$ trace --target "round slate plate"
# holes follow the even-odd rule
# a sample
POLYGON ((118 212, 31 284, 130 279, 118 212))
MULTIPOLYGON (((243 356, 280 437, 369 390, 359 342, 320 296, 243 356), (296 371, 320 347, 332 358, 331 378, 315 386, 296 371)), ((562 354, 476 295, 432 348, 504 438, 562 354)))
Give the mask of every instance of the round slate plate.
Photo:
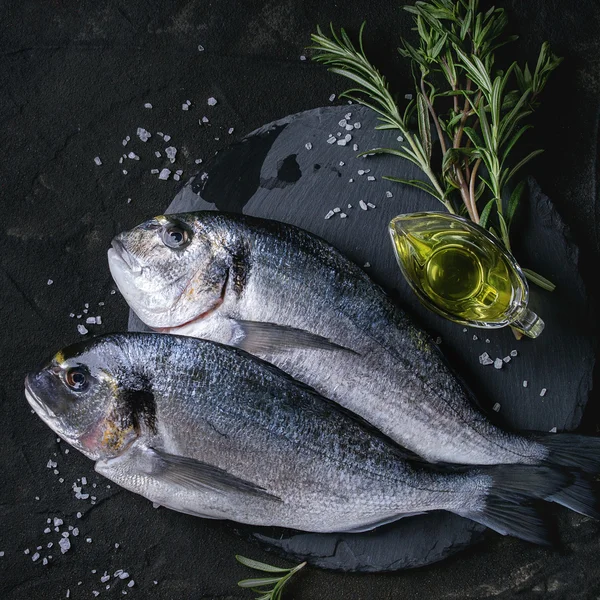
MULTIPOLYGON (((358 158, 357 153, 375 147, 398 147, 397 133, 373 130, 378 120, 370 110, 355 105, 314 109, 266 125, 216 156, 202 172, 183 187, 165 212, 170 213, 215 209, 288 222, 321 236, 359 264, 436 338, 455 369, 474 391, 483 410, 505 427, 522 430, 572 430, 579 425, 591 388, 595 345, 589 333, 589 304, 577 267, 578 252, 553 206, 534 181, 529 181, 529 201, 523 201, 513 233, 515 253, 522 265, 542 273, 558 286, 553 294, 532 287, 531 306, 547 322, 541 338, 517 342, 509 329, 490 331, 463 327, 445 320, 421 306, 399 272, 386 228, 396 214, 426 210, 441 210, 441 205, 422 191, 384 180, 384 174, 407 179, 422 178, 418 169, 408 162, 388 155, 358 158), (500 370, 479 364, 478 356, 486 351, 492 358, 505 357, 515 348, 519 354, 500 370), (338 206, 348 217, 324 219, 327 213, 338 206), (343 119, 361 126, 348 131, 339 123, 343 119), (359 200, 376 205, 365 212, 359 206, 359 200), (345 145, 336 142, 350 136, 345 145), (548 389, 544 397, 539 396, 542 388, 548 389)), ((454 515, 440 512, 406 519, 364 534, 316 534, 232 525, 239 534, 286 556, 332 570, 383 571, 422 566, 439 561, 482 538, 483 527, 454 515)), ((131 312, 129 329, 135 331, 147 329, 131 312)))

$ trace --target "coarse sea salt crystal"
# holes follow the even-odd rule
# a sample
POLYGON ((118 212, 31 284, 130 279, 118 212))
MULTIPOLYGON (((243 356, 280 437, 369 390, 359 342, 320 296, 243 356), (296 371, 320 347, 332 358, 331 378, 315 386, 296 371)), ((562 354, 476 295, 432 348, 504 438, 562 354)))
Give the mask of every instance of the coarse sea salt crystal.
POLYGON ((367 263, 364 263, 363 267, 365 268, 369 268, 371 266, 369 262, 365 262, 367 263))
POLYGON ((404 139, 403 136, 397 136, 397 141, 401 142, 405 140, 404 139))
POLYGON ((312 143, 308 142, 305 145, 305 147, 307 150, 311 150, 312 148, 312 143))
POLYGON ((503 358, 503 362, 505 363, 509 363, 511 361, 511 357, 509 356, 507 356, 503 358))
POLYGON ((330 210, 324 217, 326 220, 331 218, 335 214, 334 211, 330 210))
POLYGON ((376 208, 376 204, 375 206, 374 204, 369 202, 368 204, 367 202, 367 207, 372 209, 376 208))
POLYGON ((85 335, 88 333, 88 329, 82 324, 78 324, 77 327, 77 329, 80 335, 85 335))
POLYGON ((159 169, 151 169, 150 172, 152 174, 158 174, 160 172, 159 169))
POLYGON ((185 103, 181 105, 181 109, 185 111, 188 111, 189 109, 189 105, 185 103))
POLYGON ((368 209, 368 207, 366 203, 362 200, 360 200, 359 203, 360 208, 363 210, 367 211, 368 209))
POLYGON ((499 412, 500 411, 501 405, 499 403, 495 403, 493 407, 492 408, 495 412, 499 412))
POLYGON ((353 207, 351 206, 353 205, 349 204, 346 206, 350 209, 353 207))
POLYGON ((472 339, 474 340, 472 341, 476 341, 478 340, 478 336, 477 335, 473 335, 472 339))
POLYGON ((37 561, 40 557, 40 556, 39 552, 36 552, 36 553, 32 555, 31 559, 33 562, 37 561))
POLYGON ((527 380, 523 380, 522 384, 525 389, 528 385, 528 381, 527 380))
POLYGON ((98 156, 94 158, 94 161, 97 166, 101 166, 102 165, 102 161, 99 156, 98 156))
POLYGON ((86 324, 96 324, 96 318, 94 317, 88 317, 86 320, 86 324))
POLYGON ((347 124, 347 120, 345 119, 343 119, 339 121, 338 124, 340 127, 345 127, 347 124))
POLYGON ((131 588, 135 585, 135 581, 133 579, 128 582, 127 587, 131 588))
POLYGON ((510 355, 512 357, 516 357, 518 354, 517 350, 511 350, 510 355))
POLYGON ((387 198, 392 198, 393 196, 392 192, 387 190, 385 194, 387 198))
POLYGON ((329 97, 329 101, 332 102, 335 100, 336 96, 335 94, 331 94, 329 97))
POLYGON ((211 98, 208 98, 207 103, 209 106, 214 106, 217 104, 217 100, 213 97, 209 97, 211 98))
POLYGON ((151 133, 146 130, 143 128, 139 127, 138 129, 137 127, 137 135, 141 141, 146 142, 147 142, 150 137, 151 137, 151 133))
POLYGON ((163 138, 165 142, 169 142, 171 138, 171 136, 166 134, 163 137, 163 138))
POLYGON ((72 535, 75 537, 77 537, 79 534, 79 529, 76 527, 74 527, 72 531, 72 535))
POLYGON ((494 368, 499 369, 501 369, 504 363, 503 362, 501 358, 496 358, 494 361, 494 368))
POLYGON ((350 131, 354 130, 354 126, 351 124, 347 124, 345 127, 346 131, 350 131))
POLYGON ((548 431, 551 433, 557 433, 557 428, 556 426, 552 428, 548 431))
POLYGON ((199 44, 197 47, 197 48, 199 52, 203 52, 205 50, 204 46, 199 44))
POLYGON ((542 388, 539 395, 541 396, 539 397, 542 397, 546 395, 547 390, 546 388, 542 388))
POLYGON ((404 98, 408 100, 411 100, 413 97, 414 96, 410 93, 406 93, 408 94, 405 94, 404 98))
POLYGON ((51 529, 49 528, 45 528, 43 532, 46 534, 50 533, 51 531, 51 529))
POLYGON ((365 174, 365 171, 361 169, 361 170, 356 171, 359 173, 357 174, 361 176, 365 174))
POLYGON ((161 180, 168 180, 171 173, 172 172, 168 169, 165 168, 161 170, 158 178, 161 180))
POLYGON ((62 537, 59 541, 59 545, 61 549, 61 553, 64 554, 70 549, 71 545, 71 544, 68 538, 64 537, 62 537))
POLYGON ((165 152, 171 163, 174 163, 176 159, 177 152, 177 148, 173 147, 174 146, 170 146, 165 149, 165 152))
POLYGON ((487 352, 485 352, 479 356, 479 360, 480 364, 485 365, 489 365, 494 363, 494 361, 492 360, 487 352))
POLYGON ((341 219, 347 218, 347 214, 342 212, 339 215, 341 219))
POLYGON ((354 181, 353 177, 352 179, 351 177, 348 182, 351 183, 355 182, 354 181))
POLYGON ((341 146, 345 146, 347 145, 347 141, 344 139, 339 139, 341 140, 337 140, 337 145, 341 146))
POLYGON ((334 144, 336 142, 336 138, 333 136, 331 136, 327 141, 328 144, 334 144))
POLYGON ((105 571, 103 576, 100 579, 101 582, 103 583, 107 582, 110 578, 110 574, 109 576, 106 571, 105 571))
POLYGON ((173 178, 175 181, 179 181, 180 179, 180 175, 176 174, 175 175, 174 173, 173 178))
POLYGON ((97 325, 101 325, 102 323, 102 317, 98 315, 97 317, 96 315, 96 323, 97 325))
POLYGON ((144 108, 148 109, 152 109, 153 107, 151 103, 145 103, 144 106, 144 108))
POLYGON ((377 179, 373 176, 368 176, 367 179, 369 181, 374 181, 377 179))
POLYGON ((340 161, 339 164, 340 167, 345 166, 345 165, 344 161, 340 161))
POLYGON ((358 151, 359 148, 357 144, 354 144, 353 147, 353 151, 358 151))
POLYGON ((359 122, 355 122, 353 125, 354 129, 360 129, 361 127, 361 123, 359 122))
POLYGON ((53 284, 54 283, 52 279, 48 279, 47 281, 47 285, 49 286, 53 284))
POLYGON ((232 128, 231 126, 228 130, 228 134, 231 134, 229 135, 233 134, 234 130, 233 126, 232 128))
POLYGON ((334 211, 332 212, 337 213, 341 212, 341 209, 338 207, 337 207, 332 210, 334 211))

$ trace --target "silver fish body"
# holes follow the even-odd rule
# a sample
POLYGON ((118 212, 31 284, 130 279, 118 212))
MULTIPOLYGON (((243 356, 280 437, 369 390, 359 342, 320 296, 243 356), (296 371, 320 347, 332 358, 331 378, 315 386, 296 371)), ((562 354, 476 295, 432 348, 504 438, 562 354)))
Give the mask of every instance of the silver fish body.
POLYGON ((95 470, 121 486, 171 509, 199 516, 260 525, 275 525, 316 532, 364 530, 411 514, 444 509, 482 522, 505 534, 510 533, 539 543, 547 540, 543 525, 532 508, 515 503, 528 496, 542 497, 563 488, 569 481, 565 475, 547 467, 510 467, 434 469, 425 464, 411 462, 404 452, 366 425, 269 364, 240 351, 203 340, 159 334, 121 334, 102 337, 61 350, 45 367, 26 377, 26 396, 32 407, 54 431, 97 463, 95 470))
POLYGON ((468 391, 454 375, 435 346, 361 269, 319 238, 297 228, 281 223, 213 212, 202 212, 158 217, 116 237, 109 255, 109 265, 118 287, 137 315, 148 325, 161 331, 204 338, 240 347, 268 361, 370 422, 392 439, 429 461, 471 464, 523 464, 554 463, 598 471, 600 459, 599 440, 579 436, 531 437, 507 432, 491 424, 474 405, 468 391), (169 231, 182 232, 185 238, 180 247, 172 247, 169 231))

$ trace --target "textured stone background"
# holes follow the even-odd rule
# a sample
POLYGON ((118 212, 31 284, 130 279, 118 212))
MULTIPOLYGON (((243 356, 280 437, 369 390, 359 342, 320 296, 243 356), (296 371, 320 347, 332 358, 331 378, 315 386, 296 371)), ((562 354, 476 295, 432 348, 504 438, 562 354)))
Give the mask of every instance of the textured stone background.
MULTIPOLYGON (((195 171, 194 158, 207 158, 247 132, 287 114, 327 104, 329 95, 343 90, 343 83, 300 57, 315 25, 332 21, 353 31, 367 18, 366 48, 400 92, 409 91, 408 66, 393 54, 400 35, 410 35, 410 22, 395 3, 374 1, 326 2, 273 1, 269 2, 41 2, 0 2, 0 132, 3 146, 0 183, 4 211, 0 274, 3 369, 0 387, 0 552, 0 599, 59 598, 91 598, 94 589, 104 597, 122 597, 122 590, 139 599, 252 598, 234 584, 249 572, 232 561, 234 552, 262 556, 217 524, 162 510, 156 513, 147 501, 106 485, 83 456, 70 452, 30 413, 22 394, 23 373, 52 351, 78 337, 70 311, 80 315, 88 302, 90 315, 102 314, 103 325, 89 328, 95 333, 125 328, 128 310, 113 290, 104 256, 109 240, 117 232, 165 209, 179 184, 160 181, 149 170, 167 165, 137 139, 126 148, 140 154, 140 162, 127 161, 128 176, 115 161, 123 150, 121 140, 139 127, 168 133, 179 152, 176 168, 184 169, 184 179, 195 171), (68 553, 61 555, 57 544, 60 532, 43 533, 47 519, 56 517, 81 530, 68 553), (131 590, 122 580, 106 590, 99 577, 123 567, 137 582, 131 590), (96 504, 74 498, 70 484, 86 475, 86 491, 97 497, 96 504), (30 559, 40 544, 40 556, 54 555, 47 568, 30 559), (46 467, 49 458, 57 462, 58 475, 46 467), (209 95, 220 100, 216 108, 205 105, 209 95), (210 118, 210 127, 197 125, 203 114, 210 118), (181 111, 182 102, 192 100, 191 111, 181 111), (93 163, 95 155, 103 158, 102 168, 93 163)), ((587 285, 597 292, 597 262, 600 254, 597 151, 600 92, 600 7, 593 0, 516 2, 498 3, 508 9, 513 29, 522 36, 515 49, 531 62, 544 38, 566 59, 551 81, 536 120, 535 141, 547 151, 530 169, 571 228, 582 253, 582 274, 587 285)), ((343 576, 311 570, 294 582, 289 598, 318 599, 513 597, 591 598, 600 595, 598 524, 563 514, 563 551, 548 551, 493 535, 485 545, 430 569, 385 576, 343 576)), ((597 423, 597 391, 586 422, 597 423)))

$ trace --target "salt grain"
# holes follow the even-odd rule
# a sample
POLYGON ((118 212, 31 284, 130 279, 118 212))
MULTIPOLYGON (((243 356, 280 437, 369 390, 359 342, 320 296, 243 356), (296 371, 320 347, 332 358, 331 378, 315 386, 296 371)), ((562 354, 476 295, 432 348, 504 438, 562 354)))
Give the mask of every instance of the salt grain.
POLYGON ((144 108, 148 109, 152 109, 153 107, 151 103, 145 103, 144 106, 144 108))
POLYGON ((353 183, 354 181, 353 177, 352 179, 351 177, 349 180, 349 183, 353 183))
POLYGON ((233 134, 234 130, 233 126, 232 128, 231 126, 228 130, 228 134, 231 134, 229 135, 233 134))
POLYGON ((365 174, 365 171, 361 169, 362 170, 358 170, 357 172, 359 176, 360 175, 361 176, 365 174))
POLYGON ((393 196, 393 195, 390 191, 386 191, 385 195, 386 195, 387 198, 392 198, 393 196))
POLYGON ((408 100, 411 100, 413 97, 413 95, 409 93, 407 94, 405 94, 404 98, 408 100))
POLYGON ((489 365, 494 363, 494 361, 492 360, 487 352, 485 352, 479 356, 479 360, 480 364, 485 365, 489 365))
POLYGON ((214 106, 217 104, 217 100, 213 97, 209 97, 207 103, 209 106, 214 106))
POLYGON ((150 137, 151 137, 151 133, 146 130, 143 128, 139 127, 138 129, 137 127, 137 135, 141 141, 146 142, 147 142, 150 137))
POLYGON ((52 279, 48 279, 47 281, 47 285, 49 286, 53 284, 54 283, 52 279))
POLYGON ((172 146, 170 146, 165 149, 165 152, 171 163, 175 163, 177 153, 177 149, 172 146))
POLYGON ((552 428, 548 431, 551 433, 557 433, 557 428, 556 426, 552 428))
POLYGON ((501 407, 502 406, 498 403, 495 403, 493 407, 493 409, 495 412, 499 412, 501 407))
POLYGON ((360 200, 359 203, 360 208, 363 210, 367 211, 368 209, 367 204, 362 200, 360 200))
POLYGON ((86 320, 86 324, 96 324, 96 318, 94 317, 88 317, 86 320))
POLYGON ((472 341, 476 341, 478 340, 478 336, 477 335, 473 335, 472 339, 474 340, 472 341))
POLYGON ((365 262, 367 263, 364 263, 363 267, 365 268, 369 268, 371 266, 369 262, 365 262))
POLYGON ((346 127, 347 124, 347 120, 345 119, 343 119, 339 121, 338 124, 340 127, 346 127))
POLYGON ((324 217, 326 220, 331 218, 335 214, 334 211, 330 210, 324 217))
POLYGON ((369 202, 368 204, 367 202, 367 207, 372 209, 376 208, 376 204, 375 206, 374 204, 369 202))
POLYGON ((62 537, 59 541, 59 545, 61 549, 61 553, 64 554, 70 549, 71 545, 71 544, 68 538, 62 537))
POLYGON ((161 170, 158 178, 161 180, 168 180, 171 173, 172 172, 168 169, 165 168, 161 170))
POLYGON ((99 156, 98 156, 94 158, 94 161, 97 166, 101 166, 102 165, 102 161, 99 156))
POLYGON ((78 324, 77 327, 77 329, 80 335, 85 335, 88 333, 88 329, 82 324, 78 324))
POLYGON ((494 368, 497 369, 502 369, 503 364, 504 364, 501 358, 496 358, 494 361, 494 368))
POLYGON ((509 356, 507 356, 503 358, 503 362, 505 363, 509 363, 511 361, 511 357, 509 356))
POLYGON ((398 136, 397 139, 397 141, 402 142, 404 141, 404 138, 402 136, 398 136))
POLYGON ((160 172, 159 169, 151 169, 150 172, 152 174, 158 174, 160 172))
POLYGON ((305 145, 305 147, 307 150, 311 150, 312 148, 312 143, 308 142, 305 145))
POLYGON ((333 136, 332 136, 328 138, 327 143, 330 144, 334 144, 336 142, 336 138, 333 136))
POLYGON ((518 354, 517 350, 511 350, 510 355, 512 357, 516 357, 518 354))
POLYGON ((526 380, 525 379, 522 383, 522 384, 525 389, 528 385, 528 381, 526 380))
POLYGON ((332 102, 335 100, 336 96, 335 94, 331 94, 329 97, 329 101, 332 102))
POLYGON ((189 105, 185 103, 181 105, 181 109, 185 111, 188 111, 189 109, 189 105))
POLYGON ((341 146, 345 146, 347 145, 347 141, 344 139, 339 139, 341 140, 337 140, 337 145, 341 146))
POLYGON ((345 166, 345 164, 342 160, 341 162, 340 160, 339 165, 341 167, 345 166))
POLYGON ((169 142, 171 138, 171 136, 166 134, 163 137, 163 138, 165 142, 169 142))
POLYGON ((133 579, 128 582, 127 587, 131 588, 135 585, 135 581, 133 579))
POLYGON ((547 390, 546 388, 542 388, 539 395, 541 396, 539 397, 544 397, 546 394, 547 390))
POLYGON ((347 214, 342 212, 339 216, 341 217, 339 218, 345 219, 343 218, 347 218, 347 214))
POLYGON ((133 152, 129 152, 128 154, 128 158, 134 160, 140 160, 140 157, 136 154, 133 152))
POLYGON ((32 555, 31 559, 33 562, 37 561, 40 557, 40 556, 39 552, 36 552, 36 553, 32 555))
POLYGON ((353 125, 354 128, 356 129, 360 129, 361 127, 361 123, 359 122, 355 122, 353 125))
POLYGON ((357 144, 354 144, 353 147, 353 151, 358 151, 359 148, 357 144))
POLYGON ((198 45, 197 48, 199 52, 203 52, 205 50, 204 46, 200 45, 198 45))
POLYGON ((92 538, 87 537, 85 541, 88 543, 92 543, 92 538))

